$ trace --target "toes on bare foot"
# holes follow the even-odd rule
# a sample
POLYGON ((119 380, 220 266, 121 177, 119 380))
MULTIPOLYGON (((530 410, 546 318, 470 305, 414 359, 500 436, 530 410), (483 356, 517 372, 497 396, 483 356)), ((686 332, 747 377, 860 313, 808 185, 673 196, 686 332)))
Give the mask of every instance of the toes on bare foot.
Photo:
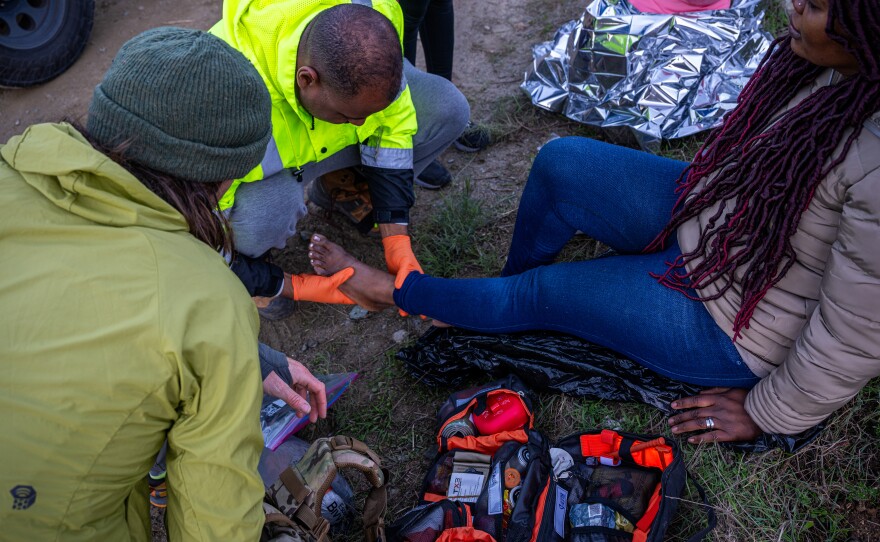
POLYGON ((345 250, 325 237, 319 234, 314 234, 311 239, 311 246, 316 250, 321 251, 326 254, 330 255, 338 251, 342 255, 347 254, 345 250))
POLYGON ((322 259, 326 259, 328 256, 328 252, 325 246, 319 245, 313 243, 310 247, 310 258, 322 259))
POLYGON ((326 268, 322 259, 318 257, 316 257, 310 252, 309 256, 310 258, 310 263, 317 274, 323 276, 329 274, 326 268))
POLYGON ((324 276, 331 274, 327 267, 328 249, 323 243, 326 239, 316 234, 312 236, 309 246, 309 250, 308 254, 310 263, 317 274, 324 276))
POLYGON ((352 266, 357 260, 340 246, 330 241, 324 236, 317 234, 312 234, 310 245, 310 258, 318 262, 318 265, 328 274, 332 274, 346 267, 352 266))

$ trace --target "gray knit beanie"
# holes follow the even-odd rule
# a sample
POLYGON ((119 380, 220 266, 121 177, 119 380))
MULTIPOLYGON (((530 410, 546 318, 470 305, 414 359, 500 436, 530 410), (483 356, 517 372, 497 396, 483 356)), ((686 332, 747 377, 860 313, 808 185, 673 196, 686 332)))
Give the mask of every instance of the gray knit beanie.
POLYGON ((271 133, 271 101, 265 85, 257 71, 243 55, 217 37, 201 31, 163 26, 147 31, 131 39, 122 46, 100 84, 95 89, 89 112, 87 130, 100 144, 110 148, 126 143, 125 157, 132 161, 183 180, 201 182, 216 182, 243 177, 262 161, 271 133))

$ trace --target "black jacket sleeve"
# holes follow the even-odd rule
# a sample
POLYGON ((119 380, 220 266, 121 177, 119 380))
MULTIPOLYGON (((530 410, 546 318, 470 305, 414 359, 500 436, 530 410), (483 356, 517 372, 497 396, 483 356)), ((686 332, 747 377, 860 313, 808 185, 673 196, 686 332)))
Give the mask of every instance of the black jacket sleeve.
POLYGON ((251 296, 274 297, 279 293, 283 285, 284 273, 281 268, 262 259, 250 258, 236 252, 230 267, 243 283, 251 296))
POLYGON ((413 186, 413 169, 391 169, 366 166, 360 166, 360 171, 366 179, 369 187, 375 220, 378 224, 387 223, 409 223, 409 210, 415 202, 413 186))

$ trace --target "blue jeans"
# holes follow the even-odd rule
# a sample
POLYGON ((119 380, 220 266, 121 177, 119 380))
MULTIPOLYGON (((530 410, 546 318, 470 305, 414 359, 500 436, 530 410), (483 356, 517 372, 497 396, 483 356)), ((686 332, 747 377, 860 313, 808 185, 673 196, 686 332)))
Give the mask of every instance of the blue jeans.
POLYGON ((584 138, 565 138, 549 142, 537 156, 522 197, 508 259, 500 278, 476 279, 442 279, 412 273, 394 294, 395 303, 410 314, 422 314, 457 327, 483 332, 511 332, 540 329, 565 332, 612 349, 671 379, 707 386, 751 387, 759 380, 744 363, 729 337, 721 330, 701 303, 659 284, 649 273, 660 273, 681 252, 673 236, 665 250, 643 255, 641 251, 667 224, 677 197, 674 183, 688 164, 584 138), (557 254, 578 230, 610 246, 621 254, 571 263, 553 263, 557 254))

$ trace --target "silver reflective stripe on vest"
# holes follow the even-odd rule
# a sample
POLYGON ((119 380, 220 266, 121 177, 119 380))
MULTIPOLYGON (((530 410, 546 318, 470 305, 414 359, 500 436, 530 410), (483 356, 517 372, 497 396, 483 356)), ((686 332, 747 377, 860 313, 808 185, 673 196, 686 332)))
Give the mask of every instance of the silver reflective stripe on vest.
POLYGON ((413 169, 413 149, 405 149, 374 147, 367 145, 360 145, 361 159, 362 164, 366 166, 393 169, 413 169))
POLYGON ((370 7, 372 7, 372 1, 370 0, 351 0, 351 3, 354 4, 364 5, 370 7))
POLYGON ((281 157, 274 136, 270 138, 263 160, 262 160, 261 164, 264 179, 284 169, 281 157))

